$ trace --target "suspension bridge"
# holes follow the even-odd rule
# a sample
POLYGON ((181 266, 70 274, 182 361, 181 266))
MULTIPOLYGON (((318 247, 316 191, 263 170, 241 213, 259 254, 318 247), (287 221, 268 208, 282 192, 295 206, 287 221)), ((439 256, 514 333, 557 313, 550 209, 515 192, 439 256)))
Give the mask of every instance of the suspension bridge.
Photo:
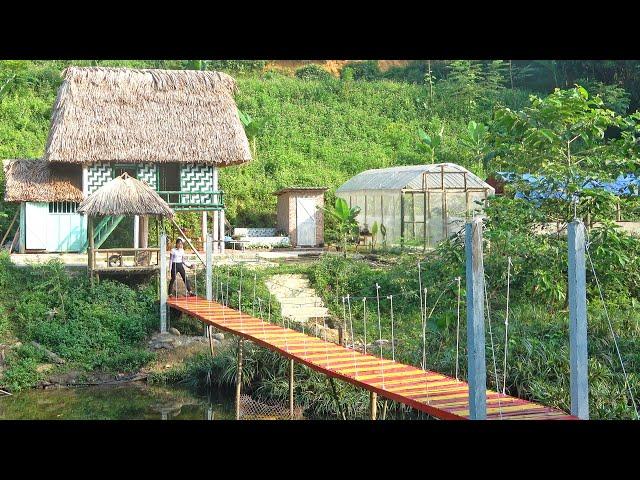
MULTIPOLYGON (((227 269, 226 296, 222 279, 217 277, 215 300, 213 294, 212 238, 208 238, 206 268, 206 299, 199 296, 174 296, 166 298, 166 278, 162 274, 166 265, 161 268, 161 303, 202 321, 210 337, 212 326, 238 337, 238 374, 236 380, 236 401, 241 397, 243 342, 247 340, 289 359, 289 388, 290 410, 293 411, 294 364, 299 363, 328 376, 330 380, 338 379, 371 392, 371 418, 376 419, 377 396, 400 403, 439 419, 538 420, 566 420, 589 419, 588 398, 585 268, 588 257, 597 283, 597 278, 585 238, 584 225, 578 221, 571 222, 568 229, 569 259, 569 306, 571 414, 555 408, 507 395, 504 386, 506 382, 509 302, 509 281, 507 285, 507 311, 505 321, 504 377, 502 391, 487 390, 484 328, 487 320, 495 381, 498 388, 498 377, 482 256, 482 222, 477 218, 466 224, 465 249, 467 253, 466 287, 468 383, 458 379, 458 357, 460 326, 461 278, 455 278, 447 287, 458 281, 458 325, 456 333, 456 378, 426 369, 426 324, 441 298, 442 292, 427 315, 426 287, 423 291, 418 261, 419 296, 422 315, 423 350, 421 367, 401 363, 395 359, 393 296, 380 297, 377 283, 375 297, 342 297, 344 328, 351 324, 351 345, 327 340, 325 323, 325 339, 312 335, 291 328, 271 322, 270 303, 268 321, 262 311, 262 299, 256 297, 256 278, 254 273, 253 306, 252 315, 242 311, 242 268, 240 272, 237 309, 229 306, 229 273, 227 269), (379 356, 375 348, 366 350, 367 299, 377 301, 378 330, 380 335, 379 356), (380 305, 381 298, 389 299, 391 330, 391 358, 384 358, 383 351, 380 305), (364 339, 363 352, 356 348, 351 312, 351 300, 362 300, 364 339), (260 308, 256 314, 256 300, 260 308)), ((625 377, 625 383, 637 412, 636 406, 610 320, 607 316, 617 352, 625 377)), ((166 330, 166 309, 161 307, 161 330, 166 330)), ((511 258, 508 258, 507 277, 511 278, 511 258)), ((166 244, 166 237, 161 236, 161 250, 166 244)), ((338 405, 339 401, 332 382, 332 387, 338 405)))
MULTIPOLYGON (((198 319, 206 324, 254 343, 330 377, 342 380, 391 400, 399 402, 440 419, 469 419, 469 387, 467 383, 437 373, 358 351, 320 338, 274 324, 214 301, 196 297, 178 297, 168 298, 168 305, 198 319)), ((568 420, 577 418, 562 411, 493 391, 486 391, 487 419, 494 420, 568 420)))

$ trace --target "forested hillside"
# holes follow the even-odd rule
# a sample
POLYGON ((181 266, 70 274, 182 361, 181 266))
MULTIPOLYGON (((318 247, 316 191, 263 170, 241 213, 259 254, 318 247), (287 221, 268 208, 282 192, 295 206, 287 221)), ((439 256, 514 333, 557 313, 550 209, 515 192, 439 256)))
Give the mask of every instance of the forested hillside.
MULTIPOLYGON (((591 62, 415 61, 381 71, 376 61, 349 63, 343 66, 339 77, 311 63, 296 69, 272 68, 266 61, 7 61, 0 63, 0 158, 38 158, 43 152, 49 126, 49 118, 62 71, 68 64, 157 68, 206 68, 227 71, 238 80, 237 105, 253 124, 247 130, 251 139, 255 160, 247 166, 226 168, 221 175, 222 188, 227 192, 228 216, 233 224, 267 226, 275 221, 275 198, 271 193, 284 186, 328 186, 331 193, 350 176, 369 168, 445 161, 459 163, 482 175, 486 174, 482 164, 481 128, 468 122, 487 123, 497 107, 506 106, 516 109, 528 104, 530 93, 547 94, 556 86, 565 87, 578 80, 592 93, 602 93, 609 107, 623 113, 638 103, 638 62, 591 62)), ((12 207, 3 204, 0 211, 8 213, 12 207)), ((8 220, 0 217, 0 232, 8 220)))

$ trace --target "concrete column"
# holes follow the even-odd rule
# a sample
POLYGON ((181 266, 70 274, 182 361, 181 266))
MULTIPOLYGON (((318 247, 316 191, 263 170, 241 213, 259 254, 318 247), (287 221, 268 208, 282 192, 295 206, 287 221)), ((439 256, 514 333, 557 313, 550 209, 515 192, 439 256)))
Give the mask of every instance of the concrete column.
MULTIPOLYGON (((218 241, 220 239, 219 232, 220 234, 219 219, 220 216, 218 211, 214 209, 213 213, 212 228, 214 247, 214 252, 217 253, 221 250, 218 241)), ((214 191, 219 191, 219 180, 218 169, 215 167, 213 167, 213 175, 212 182, 214 191)), ((219 197, 215 194, 213 199, 214 203, 219 203, 219 197)))
POLYGON ((206 248, 206 244, 208 232, 208 230, 207 223, 208 225, 207 211, 203 211, 202 213, 201 224, 201 231, 203 246, 203 248, 206 248))
POLYGON ((581 221, 575 220, 568 225, 568 254, 569 266, 568 273, 570 340, 570 377, 571 413, 581 419, 589 419, 588 365, 586 282, 585 237, 585 226, 581 221))
POLYGON ((159 245, 160 250, 159 254, 160 272, 160 332, 163 333, 167 331, 167 298, 168 294, 167 289, 167 260, 166 256, 167 238, 166 234, 161 234, 159 245))
POLYGON ((219 213, 219 230, 220 248, 220 252, 222 255, 225 251, 224 236, 225 218, 225 214, 224 210, 220 210, 219 213))
POLYGON ((465 248, 466 258, 467 329, 468 341, 468 375, 470 420, 481 420, 486 419, 486 374, 484 316, 484 276, 482 242, 482 221, 480 217, 476 217, 466 224, 465 248))

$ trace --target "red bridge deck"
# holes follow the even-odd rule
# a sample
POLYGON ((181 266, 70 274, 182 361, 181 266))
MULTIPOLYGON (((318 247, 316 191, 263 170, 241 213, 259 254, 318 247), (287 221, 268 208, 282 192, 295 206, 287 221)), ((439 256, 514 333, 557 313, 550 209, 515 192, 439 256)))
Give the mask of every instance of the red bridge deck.
MULTIPOLYGON (((437 373, 366 354, 308 335, 264 321, 215 302, 196 297, 173 297, 168 299, 168 305, 219 329, 246 339, 305 365, 315 370, 414 408, 441 419, 468 419, 469 414, 468 393, 468 384, 437 373)), ((487 391, 487 420, 568 420, 577 418, 562 411, 491 391, 487 391)))

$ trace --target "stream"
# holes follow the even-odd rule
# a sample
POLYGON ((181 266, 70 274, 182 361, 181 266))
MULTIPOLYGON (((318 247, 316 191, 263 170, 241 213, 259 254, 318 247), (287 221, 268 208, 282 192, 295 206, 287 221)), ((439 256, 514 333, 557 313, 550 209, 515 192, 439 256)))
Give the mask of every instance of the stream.
POLYGON ((32 389, 19 392, 11 396, 0 396, 0 420, 54 420, 59 419, 90 420, 235 420, 234 400, 224 397, 216 391, 206 394, 199 394, 182 387, 150 385, 140 382, 126 384, 115 385, 52 389, 32 389))

